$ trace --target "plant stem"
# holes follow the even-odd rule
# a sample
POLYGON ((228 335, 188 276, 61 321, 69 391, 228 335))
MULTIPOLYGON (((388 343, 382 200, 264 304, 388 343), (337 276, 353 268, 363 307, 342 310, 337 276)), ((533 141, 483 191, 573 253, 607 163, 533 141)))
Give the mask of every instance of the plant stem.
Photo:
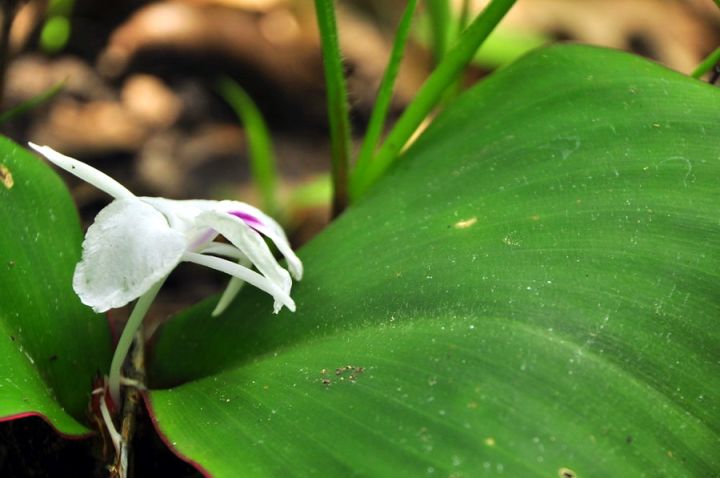
POLYGON ((418 93, 402 115, 375 156, 366 173, 351 185, 352 198, 357 198, 376 182, 396 159, 408 140, 442 97, 444 92, 456 81, 459 74, 471 60, 480 46, 517 0, 493 0, 482 13, 469 25, 458 41, 457 45, 449 52, 423 85, 418 93))
POLYGON ((123 366, 137 331, 141 325, 144 318, 149 308, 156 296, 165 280, 165 277, 155 284, 144 294, 139 298, 121 335, 114 353, 111 363, 108 381, 108 387, 112 398, 116 406, 120 407, 120 380, 123 366))
POLYGON ((400 20, 387 66, 379 88, 375 103, 368 126, 355 166, 352 177, 354 181, 356 175, 362 175, 368 166, 379 140, 391 102, 394 85, 404 53, 410 27, 417 0, 408 0, 406 8, 400 20))
POLYGON ((28 111, 50 100, 63 90, 65 86, 65 80, 57 83, 45 91, 7 110, 0 112, 0 125, 23 114, 28 111))
POLYGON ((263 209, 271 215, 276 216, 278 212, 277 203, 277 171, 270 133, 259 109, 247 92, 236 82, 227 76, 223 76, 217 82, 217 89, 226 101, 233 109, 244 126, 248 144, 250 169, 255 183, 260 191, 263 209))
POLYGON ((467 26, 469 20, 471 7, 471 0, 463 0, 461 6, 460 13, 458 19, 458 27, 457 36, 460 36, 467 26))
MULTIPOLYGON (((128 476, 133 476, 133 472, 134 456, 132 456, 132 441, 136 430, 137 420, 137 414, 142 405, 142 398, 140 389, 136 386, 132 386, 124 388, 122 410, 120 452, 116 456, 115 465, 115 469, 126 470, 128 476)), ((136 331, 135 344, 130 354, 130 361, 129 373, 131 379, 141 384, 145 384, 145 359, 144 336, 142 326, 136 331)))
POLYGON ((345 81, 336 23, 333 0, 315 0, 316 13, 321 41, 323 62, 327 93, 328 113, 331 137, 333 192, 333 216, 340 214, 348 204, 348 168, 350 156, 350 134, 349 107, 347 99, 347 89, 345 81))
POLYGON ((425 0, 425 6, 427 10, 431 28, 431 43, 434 61, 436 66, 440 63, 447 52, 450 35, 451 9, 450 0, 425 0))
POLYGON ((695 78, 699 78, 711 70, 714 66, 720 62, 720 47, 718 47, 703 60, 698 66, 690 75, 695 78))

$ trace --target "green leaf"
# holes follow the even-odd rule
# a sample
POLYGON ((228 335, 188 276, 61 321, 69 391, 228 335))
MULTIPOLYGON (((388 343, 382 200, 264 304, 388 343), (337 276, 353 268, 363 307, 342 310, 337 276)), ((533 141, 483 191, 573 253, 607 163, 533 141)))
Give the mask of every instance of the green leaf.
POLYGON ((106 320, 81 304, 72 289, 72 274, 80 255, 81 232, 74 204, 61 180, 46 164, 5 138, 0 138, 0 268, 0 296, 0 419, 35 414, 45 416, 57 430, 70 436, 88 432, 84 423, 94 377, 105 372, 110 353, 110 338, 106 320))
POLYGON ((442 114, 381 182, 300 253, 308 274, 293 292, 298 312, 271 316, 271 299, 248 287, 224 317, 210 318, 214 298, 170 321, 160 334, 151 368, 156 387, 179 385, 149 394, 159 428, 179 451, 216 476, 476 476, 502 473, 506 476, 714 476, 720 469, 720 332, 716 323, 720 313, 720 147, 719 90, 629 54, 589 47, 563 46, 540 50, 498 72, 468 92, 442 114))

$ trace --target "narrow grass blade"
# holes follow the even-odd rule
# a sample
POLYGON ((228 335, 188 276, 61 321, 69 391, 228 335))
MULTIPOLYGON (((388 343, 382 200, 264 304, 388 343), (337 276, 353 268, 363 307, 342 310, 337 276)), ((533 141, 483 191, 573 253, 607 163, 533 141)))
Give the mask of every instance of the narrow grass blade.
POLYGON ((429 15, 431 34, 431 45, 435 64, 439 64, 447 53, 450 36, 451 13, 449 0, 425 0, 425 5, 429 15))
POLYGON ((2 124, 31 110, 55 97, 65 86, 65 80, 57 83, 45 91, 1 113, 0 114, 0 124, 2 124))
POLYGON ((248 144, 251 174, 260 192, 262 200, 262 207, 271 214, 277 214, 277 172, 275 158, 270 134, 260 111, 247 93, 242 87, 229 77, 221 77, 217 83, 217 90, 225 100, 234 110, 245 128, 248 144))
POLYGON ((442 97, 447 88, 454 84, 459 74, 471 60, 480 46, 514 4, 516 0, 493 0, 485 9, 468 27, 459 39, 457 45, 446 55, 444 59, 433 72, 395 125, 364 174, 356 178, 351 186, 353 198, 357 198, 383 174, 396 158, 408 140, 442 97))
POLYGON ((315 0, 316 13, 321 42, 325 78, 327 92, 328 114, 331 135, 333 194, 333 216, 337 215, 344 210, 348 202, 348 171, 350 155, 350 142, 351 136, 349 116, 349 107, 347 99, 347 89, 343 69, 334 9, 333 0, 315 0))
POLYGON ((696 69, 692 72, 691 76, 695 78, 699 78, 711 70, 720 60, 720 47, 718 47, 700 63, 696 69))
POLYGON ((382 132, 391 102, 395 82, 404 53, 408 35, 414 12, 417 4, 417 0, 408 0, 406 8, 400 20, 387 66, 379 88, 376 100, 365 136, 358 156, 353 174, 361 174, 367 168, 382 132))
POLYGON ((458 19, 458 37, 464 31, 468 23, 470 18, 471 2, 470 0, 463 0, 461 6, 460 13, 458 19))

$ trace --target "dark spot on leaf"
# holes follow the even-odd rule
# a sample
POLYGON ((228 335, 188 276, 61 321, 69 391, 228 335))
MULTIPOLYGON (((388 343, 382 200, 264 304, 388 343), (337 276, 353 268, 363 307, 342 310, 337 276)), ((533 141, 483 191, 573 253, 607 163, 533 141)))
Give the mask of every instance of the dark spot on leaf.
POLYGON ((626 438, 626 442, 627 444, 631 444, 633 440, 633 437, 630 435, 629 434, 626 438))
POLYGON ((58 358, 59 357, 55 354, 54 354, 50 356, 49 359, 52 362, 56 361, 58 358))
POLYGON ((14 341, 16 340, 14 336, 12 335, 10 335, 10 337, 11 341, 15 342, 14 341))

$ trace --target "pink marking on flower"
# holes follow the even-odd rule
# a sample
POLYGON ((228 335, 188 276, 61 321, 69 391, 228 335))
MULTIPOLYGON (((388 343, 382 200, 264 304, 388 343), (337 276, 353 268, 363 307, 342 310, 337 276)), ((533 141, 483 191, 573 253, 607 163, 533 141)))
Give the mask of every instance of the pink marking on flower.
POLYGON ((258 226, 262 226, 264 224, 259 219, 252 215, 248 213, 240 211, 228 211, 228 213, 234 216, 239 218, 252 227, 258 226))
POLYGON ((213 239, 217 235, 217 231, 211 228, 209 228, 201 234, 192 241, 188 248, 190 250, 194 250, 200 246, 213 239))

